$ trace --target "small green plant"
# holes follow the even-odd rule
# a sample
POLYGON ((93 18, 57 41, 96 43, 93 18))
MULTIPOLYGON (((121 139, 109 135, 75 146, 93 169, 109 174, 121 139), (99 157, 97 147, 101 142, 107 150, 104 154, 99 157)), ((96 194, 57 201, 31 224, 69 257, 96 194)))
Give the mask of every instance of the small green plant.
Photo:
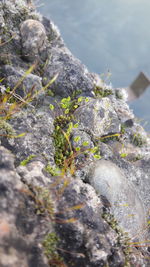
POLYGON ((63 259, 59 256, 58 250, 57 246, 58 248, 59 239, 55 232, 51 232, 53 233, 48 233, 46 237, 45 238, 42 243, 44 250, 44 252, 49 261, 50 266, 53 267, 63 267, 67 266, 63 263, 63 259))
POLYGON ((36 157, 36 155, 31 155, 29 156, 25 159, 22 161, 21 161, 20 165, 22 166, 26 166, 32 159, 36 157))
MULTIPOLYGON (((16 84, 13 88, 6 88, 2 85, 4 89, 4 90, 0 92, 0 129, 2 133, 0 136, 5 136, 9 138, 16 138, 21 137, 25 135, 25 133, 20 134, 16 136, 15 137, 15 132, 9 123, 7 122, 10 118, 24 107, 26 106, 30 106, 31 108, 35 108, 29 103, 32 102, 34 98, 35 99, 40 92, 43 92, 49 88, 53 82, 57 79, 58 75, 57 73, 42 89, 37 92, 33 86, 28 94, 26 94, 23 99, 20 95, 19 96, 16 92, 17 88, 21 85, 25 78, 36 68, 37 64, 38 63, 35 63, 28 69, 16 84)), ((0 79, 0 80, 1 85, 4 79, 0 79)))
POLYGON ((11 136, 15 135, 15 131, 12 127, 7 121, 3 120, 0 119, 0 132, 2 129, 4 133, 5 132, 7 135, 11 136))
POLYGON ((57 176, 60 175, 60 169, 58 167, 54 167, 49 164, 45 167, 45 169, 49 174, 53 176, 57 176))
POLYGON ((132 137, 132 143, 136 146, 141 147, 146 144, 146 138, 145 138, 139 133, 134 133, 136 134, 132 135, 131 139, 132 137))
POLYGON ((96 97, 106 97, 113 94, 112 89, 103 88, 98 86, 95 86, 94 92, 96 97))
POLYGON ((124 134, 125 134, 126 130, 126 128, 124 124, 122 124, 121 127, 121 133, 124 134))
POLYGON ((34 191, 34 200, 36 204, 37 214, 41 214, 45 215, 47 214, 52 221, 54 220, 55 216, 55 211, 54 204, 52 199, 51 192, 49 189, 40 187, 35 187, 33 191, 34 191))
POLYGON ((126 153, 121 153, 120 156, 121 158, 125 158, 129 155, 126 153))
POLYGON ((54 124, 55 127, 53 135, 54 140, 55 152, 55 162, 58 167, 62 168, 64 165, 64 161, 69 157, 72 155, 72 149, 69 141, 72 128, 73 128, 73 124, 72 124, 70 116, 66 116, 61 115, 55 119, 54 124), (64 130, 65 129, 67 130, 64 130))

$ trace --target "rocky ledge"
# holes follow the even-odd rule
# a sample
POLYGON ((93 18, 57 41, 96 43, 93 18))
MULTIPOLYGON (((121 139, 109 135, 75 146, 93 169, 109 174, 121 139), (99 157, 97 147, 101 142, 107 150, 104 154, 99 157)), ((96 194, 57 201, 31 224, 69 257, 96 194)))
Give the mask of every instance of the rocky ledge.
POLYGON ((36 12, 34 5, 31 1, 15 0, 0 0, 0 7, 0 213, 0 266, 5 267, 38 267, 54 266, 67 267, 134 266, 150 266, 149 244, 150 178, 150 140, 143 128, 138 124, 134 115, 126 103, 126 92, 122 89, 111 88, 100 79, 97 74, 90 73, 84 65, 72 55, 65 45, 57 28, 51 21, 36 12))

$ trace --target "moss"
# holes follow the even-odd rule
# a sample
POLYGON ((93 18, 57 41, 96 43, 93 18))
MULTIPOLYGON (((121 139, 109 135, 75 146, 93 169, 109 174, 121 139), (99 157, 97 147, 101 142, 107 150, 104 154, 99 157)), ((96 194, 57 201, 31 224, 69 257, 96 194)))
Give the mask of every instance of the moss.
POLYGON ((55 214, 54 204, 52 198, 51 191, 49 189, 40 187, 36 187, 35 189, 34 187, 34 191, 35 195, 34 199, 36 203, 37 214, 46 214, 51 218, 49 219, 54 220, 55 214))
POLYGON ((60 173, 60 172, 59 168, 53 167, 49 165, 51 164, 48 164, 45 168, 45 169, 50 175, 54 176, 58 176, 60 173))
POLYGON ((126 130, 126 128, 124 124, 122 124, 121 127, 121 134, 125 134, 126 130))
POLYGON ((21 166, 25 166, 35 157, 37 157, 35 155, 31 155, 29 156, 25 159, 23 161, 22 160, 20 164, 21 166))
POLYGON ((117 234, 118 236, 117 245, 122 248, 123 251, 125 256, 125 262, 124 267, 129 267, 131 266, 130 261, 130 259, 132 251, 128 244, 128 243, 130 240, 128 233, 124 232, 123 231, 119 226, 117 221, 113 215, 107 211, 103 212, 102 216, 107 222, 111 227, 117 234))
POLYGON ((146 144, 146 138, 144 138, 140 133, 136 133, 132 135, 131 138, 131 142, 136 146, 141 147, 146 144))
MULTIPOLYGON (((57 116, 54 121, 54 130, 53 135, 55 151, 55 155, 54 157, 56 165, 61 169, 64 168, 64 165, 68 167, 69 168, 73 167, 75 156, 76 158, 78 154, 77 152, 86 154, 86 149, 82 149, 78 146, 74 148, 72 148, 71 141, 70 142, 73 128, 78 128, 79 124, 77 123, 73 124, 74 117, 73 116, 73 111, 80 106, 80 104, 84 101, 86 104, 89 100, 89 98, 81 96, 75 99, 71 99, 70 95, 69 97, 65 98, 62 99, 58 104, 62 110, 63 115, 57 116)), ((88 149, 87 147, 87 154, 89 154, 89 152, 93 155, 95 159, 100 159, 100 152, 97 146, 92 149, 88 149)), ((79 141, 81 137, 79 136, 77 137, 76 137, 74 141, 77 142, 79 141)), ((54 111, 54 106, 50 104, 50 109, 54 111)), ((89 145, 85 142, 82 147, 89 145)), ((52 168, 49 172, 53 172, 52 168)), ((93 143, 96 143, 96 139, 95 142, 93 143)))
POLYGON ((96 86, 94 89, 95 96, 100 97, 106 97, 113 94, 113 91, 111 89, 103 88, 96 86))
POLYGON ((10 136, 15 134, 15 131, 9 123, 4 120, 0 119, 0 132, 1 130, 5 133, 4 134, 6 133, 7 135, 11 135, 10 136))
POLYGON ((51 232, 50 234, 49 232, 43 241, 42 244, 44 249, 44 253, 48 259, 49 261, 50 266, 52 267, 65 266, 63 265, 63 261, 62 259, 59 255, 57 249, 58 244, 59 240, 59 239, 55 232, 51 232))
MULTIPOLYGON (((71 155, 71 150, 69 144, 65 135, 64 132, 67 127, 71 121, 71 117, 69 116, 64 116, 62 115, 55 118, 54 125, 55 127, 53 135, 54 141, 55 151, 55 155, 54 157, 56 165, 60 167, 61 169, 64 165, 64 161, 71 155)), ((68 137, 69 139, 69 136, 68 137)))

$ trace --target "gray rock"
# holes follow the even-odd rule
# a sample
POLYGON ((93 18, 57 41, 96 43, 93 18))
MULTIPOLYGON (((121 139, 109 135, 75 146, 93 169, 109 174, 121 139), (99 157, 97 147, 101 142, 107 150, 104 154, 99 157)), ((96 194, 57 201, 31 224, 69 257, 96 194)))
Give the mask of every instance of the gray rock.
MULTIPOLYGON (((7 150, 0 146, 0 215, 0 266, 2 267, 9 266, 13 267, 28 266, 34 266, 45 267, 49 266, 46 259, 43 254, 40 244, 45 235, 45 230, 48 229, 45 222, 36 215, 34 203, 25 192, 28 192, 21 180, 20 176, 16 172, 14 165, 14 156, 7 150)), ((50 229, 50 223, 49 225, 49 231, 50 229)))
MULTIPOLYGON (((35 266, 46 267, 48 263, 43 255, 41 244, 46 234, 55 230, 56 234, 60 237, 59 252, 64 259, 64 263, 69 266, 96 267, 102 266, 121 267, 130 260, 131 266, 149 266, 149 254, 139 247, 138 251, 132 247, 131 257, 127 257, 128 244, 124 244, 124 236, 121 232, 111 213, 114 213, 120 224, 130 233, 131 237, 135 237, 135 227, 143 234, 137 237, 144 242, 145 235, 149 241, 149 232, 143 233, 143 224, 146 216, 149 216, 150 202, 150 185, 149 181, 150 175, 150 140, 142 128, 136 122, 133 114, 124 100, 123 90, 119 96, 123 99, 116 98, 115 89, 111 89, 113 94, 103 98, 95 98, 93 91, 96 85, 102 87, 97 75, 89 73, 86 67, 72 55, 65 45, 57 28, 54 23, 36 13, 32 4, 22 0, 0 1, 0 30, 2 41, 7 43, 1 46, 0 67, 0 76, 5 79, 1 82, 0 90, 3 96, 8 85, 12 89, 36 59, 37 64, 33 74, 29 74, 17 88, 16 93, 25 96, 35 85, 38 93, 58 72, 58 76, 54 83, 41 94, 37 94, 36 98, 24 108, 15 110, 15 114, 7 121, 2 121, 12 103, 6 103, 0 112, 0 135, 1 143, 5 148, 0 148, 0 199, 0 212, 4 220, 0 219, 0 235, 4 235, 0 244, 0 265, 4 267, 6 263, 14 267, 27 266, 31 267, 35 266), (88 148, 99 146, 101 156, 108 161, 101 160, 101 165, 96 167, 92 157, 78 156, 75 161, 75 172, 73 177, 67 173, 63 176, 53 177, 44 170, 48 162, 51 166, 55 166, 54 158, 55 150, 53 142, 54 122, 55 117, 63 113, 59 105, 61 98, 78 92, 79 89, 81 96, 89 96, 89 102, 83 101, 78 109, 72 114, 73 122, 78 122, 79 127, 72 130, 69 141, 74 149, 78 146, 83 147, 83 142, 88 141, 88 148), (46 201, 50 199, 50 207, 54 208, 53 217, 48 216, 49 212, 45 208, 43 200, 37 192, 37 187, 46 192, 46 201), (100 137, 115 133, 121 133, 117 140, 102 140, 100 137), (37 217, 35 206, 40 203, 43 213, 37 217), (20 166, 20 162, 32 155, 36 156, 26 162, 24 166, 20 166), (129 153, 128 157, 121 157, 121 153, 129 153), (82 137, 77 142, 73 139, 78 136, 82 137), (14 160, 11 153, 5 149, 7 147, 15 156, 14 160), (54 110, 50 110, 50 104, 55 106, 54 110), (56 95, 52 98, 49 89, 56 95), (94 175, 88 176, 91 169, 94 175), (137 154, 141 156, 140 160, 136 158, 137 154), (132 139, 137 134, 136 142, 132 139), (89 176, 88 182, 93 185, 85 184, 89 176), (16 136, 25 133, 22 137, 16 136), (98 186, 99 193, 95 192, 98 186), (98 194, 103 194, 100 199, 98 194), (131 158, 131 152, 135 155, 131 158), (106 190, 112 187, 114 190, 106 190), (34 193, 34 197, 28 193, 34 193), (120 203, 125 206, 120 207, 120 203)), ((111 88, 103 84, 103 90, 111 88)))
POLYGON ((46 34, 44 26, 39 21, 31 19, 28 19, 21 24, 20 29, 22 45, 22 51, 23 55, 27 60, 31 61, 35 60, 41 51, 45 49, 44 48, 46 41, 46 34))
POLYGON ((50 184, 50 178, 45 176, 43 172, 44 172, 45 166, 45 164, 40 161, 32 160, 25 166, 19 166, 17 167, 17 171, 20 176, 24 182, 24 183, 28 185, 32 185, 32 187, 45 187, 45 188, 49 186, 50 184))
POLYGON ((14 67, 9 65, 5 65, 1 70, 1 74, 4 79, 5 76, 5 78, 4 82, 6 86, 10 88, 10 90, 12 90, 16 87, 15 93, 22 97, 26 96, 29 93, 35 94, 36 92, 40 92, 40 90, 42 94, 42 88, 41 79, 39 76, 32 74, 25 75, 25 70, 17 68, 14 67), (23 78, 24 76, 24 80, 23 78))
POLYGON ((73 56, 67 48, 64 45, 59 48, 60 47, 54 47, 50 50, 51 56, 44 73, 43 84, 45 84, 57 74, 58 74, 58 78, 56 80, 52 85, 51 88, 56 95, 65 96, 65 97, 71 95, 76 91, 80 91, 84 92, 88 95, 90 95, 94 85, 93 86, 93 81, 88 72, 88 71, 84 65, 82 65, 80 61, 73 57, 73 56))
MULTIPOLYGON (((125 266, 125 261, 126 261, 124 253, 120 248, 118 244, 116 233, 102 218, 102 204, 100 200, 91 186, 82 182, 79 178, 75 180, 71 179, 70 183, 65 189, 63 193, 62 197, 58 203, 58 216, 59 220, 66 220, 70 218, 73 218, 77 220, 74 224, 70 223, 68 224, 60 222, 56 224, 56 230, 59 235, 61 240, 60 247, 69 252, 63 255, 66 263, 69 263, 69 267, 76 266, 89 267, 112 266, 125 266), (80 209, 73 209, 74 205, 79 205, 83 203, 83 207, 80 207, 80 209), (68 208, 68 213, 62 213, 62 207, 66 207, 66 211, 68 208), (74 252, 72 255, 72 251, 74 252)), ((146 264, 140 255, 134 257, 132 254, 133 257, 132 262, 135 267, 137 263, 140 266, 144 266, 146 264)))
POLYGON ((80 128, 85 131, 87 131, 93 135, 95 137, 99 138, 104 135, 116 133, 120 133, 120 122, 116 112, 109 99, 105 97, 106 98, 96 99, 90 99, 89 102, 82 105, 76 110, 74 114, 76 119, 80 121, 80 128))
POLYGON ((124 100, 120 99, 119 99, 112 97, 111 100, 113 107, 114 105, 115 111, 116 111, 119 118, 121 122, 122 123, 123 123, 127 120, 132 119, 130 120, 134 119, 134 115, 132 111, 133 110, 130 110, 128 105, 124 100))
POLYGON ((90 137, 86 132, 76 129, 76 131, 74 128, 71 139, 72 148, 74 148, 74 149, 78 147, 80 147, 81 151, 85 151, 87 149, 93 148, 94 146, 94 145, 90 137))
POLYGON ((11 121, 10 124, 15 131, 16 135, 16 136, 22 134, 22 133, 26 134, 22 137, 18 138, 11 138, 7 140, 7 138, 3 137, 2 140, 2 144, 4 145, 12 151, 16 153, 16 159, 18 164, 32 154, 33 156, 33 154, 37 157, 43 158, 43 160, 45 156, 52 164, 54 161, 53 157, 54 155, 54 149, 52 135, 54 127, 53 124, 53 119, 51 115, 50 108, 49 110, 47 106, 47 110, 46 112, 42 109, 37 110, 31 109, 30 108, 19 113, 16 113, 14 117, 11 121))
POLYGON ((139 197, 136 186, 127 178, 118 166, 113 163, 109 161, 104 160, 100 160, 96 165, 94 169, 92 168, 91 174, 88 175, 89 182, 93 185, 95 189, 98 194, 104 196, 110 203, 112 212, 117 220, 119 224, 124 230, 130 234, 132 240, 136 239, 143 240, 145 232, 146 222, 146 214, 142 200, 139 197))

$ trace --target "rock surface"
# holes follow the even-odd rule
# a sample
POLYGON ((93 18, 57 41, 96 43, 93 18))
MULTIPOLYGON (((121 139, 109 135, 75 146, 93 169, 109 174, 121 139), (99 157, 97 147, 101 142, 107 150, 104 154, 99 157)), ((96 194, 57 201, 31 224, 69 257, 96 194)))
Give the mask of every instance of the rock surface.
POLYGON ((0 1, 0 142, 0 266, 5 267, 35 267, 57 266, 62 267, 92 267, 109 266, 113 267, 130 266, 150 266, 149 244, 144 242, 150 239, 149 235, 150 185, 150 140, 146 132, 136 121, 134 115, 127 105, 123 90, 118 91, 100 82, 96 74, 89 73, 86 67, 72 55, 65 45, 57 28, 53 23, 36 12, 32 2, 20 0, 0 1))
POLYGON ((24 266, 22 267, 31 266, 48 266, 46 258, 42 255, 42 251, 40 245, 41 237, 44 237, 47 228, 44 220, 37 216, 35 212, 35 206, 33 201, 29 198, 27 189, 26 189, 24 184, 21 180, 21 177, 17 173, 14 166, 14 156, 7 150, 3 147, 0 147, 0 202, 1 200, 0 211, 1 215, 0 220, 0 266, 4 267, 7 266, 17 267, 24 266))
POLYGON ((126 179, 125 175, 122 173, 120 168, 116 165, 110 161, 102 160, 97 163, 97 165, 94 169, 94 173, 88 177, 90 182, 96 190, 98 194, 106 197, 109 202, 111 206, 112 212, 119 223, 123 229, 130 234, 131 233, 132 238, 137 237, 142 240, 145 234, 140 229, 145 229, 146 225, 146 214, 143 205, 143 201, 139 198, 137 193, 136 188, 132 182, 126 179))
POLYGON ((28 19, 22 23, 20 28, 22 47, 22 52, 25 58, 31 61, 35 60, 37 55, 43 50, 46 42, 46 32, 44 27, 43 24, 36 20, 30 19, 28 19))

